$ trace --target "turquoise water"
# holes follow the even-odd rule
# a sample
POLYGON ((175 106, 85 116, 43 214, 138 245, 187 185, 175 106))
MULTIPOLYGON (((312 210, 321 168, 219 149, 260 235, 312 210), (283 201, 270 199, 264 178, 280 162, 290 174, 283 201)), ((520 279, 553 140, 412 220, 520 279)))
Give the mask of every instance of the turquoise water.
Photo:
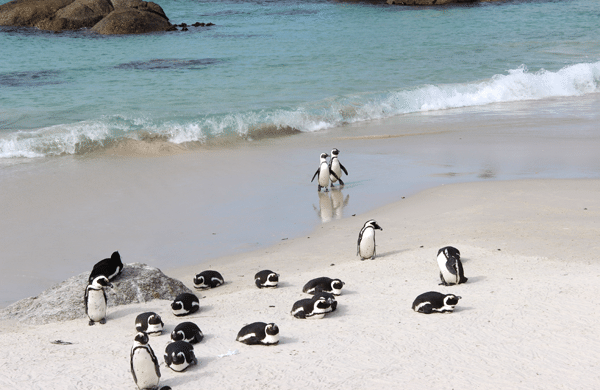
POLYGON ((545 1, 516 1, 436 8, 420 8, 325 1, 185 1, 164 0, 159 2, 173 23, 213 22, 213 27, 190 27, 189 31, 130 36, 100 36, 84 31, 57 34, 28 29, 0 28, 0 158, 4 163, 46 156, 82 153, 112 145, 124 137, 139 138, 149 133, 175 143, 200 142, 225 135, 251 138, 255 129, 291 127, 307 133, 341 125, 417 112, 562 96, 579 96, 600 91, 600 2, 593 0, 545 1))

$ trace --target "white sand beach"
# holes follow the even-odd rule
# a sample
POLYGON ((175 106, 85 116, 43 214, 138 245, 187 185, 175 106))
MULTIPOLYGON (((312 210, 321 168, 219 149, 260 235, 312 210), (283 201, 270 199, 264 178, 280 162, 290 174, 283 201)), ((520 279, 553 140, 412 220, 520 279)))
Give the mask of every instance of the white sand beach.
MULTIPOLYGON (((0 386, 18 389, 136 389, 129 368, 129 352, 135 334, 134 319, 141 311, 157 311, 165 322, 165 332, 149 341, 161 363, 161 384, 177 389, 213 388, 226 389, 384 388, 439 389, 590 389, 600 386, 600 341, 597 335, 600 301, 600 264, 597 260, 600 213, 600 180, 524 180, 455 184, 433 188, 371 212, 323 224, 307 236, 286 240, 268 248, 222 258, 201 266, 220 270, 227 283, 215 289, 199 292, 201 312, 178 319, 171 314, 168 301, 156 300, 141 304, 109 308, 107 324, 88 327, 86 319, 36 326, 3 321, 0 325, 0 386), (347 283, 338 299, 338 310, 319 320, 296 320, 289 313, 294 301, 308 296, 300 290, 309 279, 321 276, 337 277, 347 283), (196 322, 206 336, 194 349, 200 364, 178 374, 165 366, 162 356, 171 330, 184 319, 196 322), (435 259, 438 248, 450 244, 460 249, 468 282, 457 286, 439 286, 439 273, 435 259), (280 344, 275 346, 247 346, 234 340, 242 325, 256 321, 274 322, 280 327, 280 344), (411 310, 413 298, 426 291, 451 292, 462 297, 453 313, 424 315, 411 310), (377 259, 361 261, 355 255, 357 235, 363 223, 373 217, 384 229, 377 232, 377 259), (266 267, 282 274, 278 289, 256 289, 253 274, 266 267), (69 341, 70 345, 51 344, 55 340, 69 341)), ((168 275, 180 279, 192 288, 192 275, 202 270, 197 266, 164 270, 168 275)))

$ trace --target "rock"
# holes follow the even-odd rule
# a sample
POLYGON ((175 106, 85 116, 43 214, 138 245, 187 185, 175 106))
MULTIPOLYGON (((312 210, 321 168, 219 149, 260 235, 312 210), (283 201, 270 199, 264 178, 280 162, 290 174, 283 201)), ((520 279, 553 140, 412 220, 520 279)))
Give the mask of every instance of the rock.
POLYGON ((40 29, 53 31, 74 30, 82 28, 90 28, 102 34, 119 34, 142 33, 158 31, 167 31, 171 26, 162 8, 156 3, 138 0, 14 0, 0 6, 0 25, 7 26, 14 26, 35 27, 40 29))
MULTIPOLYGON (((83 299, 89 275, 88 271, 56 285, 43 292, 39 296, 23 299, 1 310, 0 311, 0 319, 11 319, 32 324, 41 324, 85 318, 85 308, 83 299)), ((159 299, 171 301, 178 295, 185 292, 193 292, 181 282, 165 275, 158 269, 139 263, 125 264, 122 274, 112 281, 114 288, 107 288, 107 294, 109 310, 108 315, 110 319, 110 307, 159 299)))
POLYGON ((393 4, 397 5, 420 6, 433 6, 433 5, 437 6, 450 4, 469 3, 486 2, 501 1, 503 0, 387 0, 387 4, 393 5, 393 4))

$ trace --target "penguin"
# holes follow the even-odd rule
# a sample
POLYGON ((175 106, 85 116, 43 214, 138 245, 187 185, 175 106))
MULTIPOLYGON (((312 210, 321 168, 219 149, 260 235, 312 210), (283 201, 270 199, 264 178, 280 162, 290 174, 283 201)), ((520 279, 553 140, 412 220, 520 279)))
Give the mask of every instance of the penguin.
POLYGON ((310 298, 302 299, 294 303, 292 308, 291 313, 295 318, 304 319, 322 319, 326 313, 333 311, 331 305, 325 297, 314 297, 310 298))
POLYGON ((130 358, 130 363, 131 371, 134 381, 140 390, 157 388, 161 375, 158 361, 149 343, 149 338, 147 334, 143 332, 139 332, 135 337, 134 343, 131 349, 130 358))
POLYGON ((383 229, 379 226, 375 220, 371 219, 366 222, 365 223, 360 231, 357 243, 357 255, 360 255, 361 260, 370 259, 374 259, 376 255, 375 230, 377 229, 382 231, 383 229))
POLYGON ((273 323, 255 322, 243 327, 238 333, 236 340, 237 341, 250 345, 260 344, 265 345, 275 345, 279 343, 279 329, 277 325, 273 323))
POLYGON ((325 299, 328 304, 329 304, 329 309, 327 310, 326 308, 326 312, 332 312, 336 310, 337 308, 337 300, 336 300, 334 295, 330 293, 320 291, 322 292, 317 292, 313 295, 313 299, 317 299, 321 298, 325 299))
POLYGON ((167 344, 165 351, 164 360, 167 366, 174 371, 179 372, 186 370, 189 366, 197 364, 197 360, 194 353, 194 347, 190 343, 183 341, 176 341, 171 343, 167 344))
POLYGON ((95 264, 92 270, 88 279, 90 284, 97 276, 103 275, 107 277, 111 281, 122 272, 123 266, 119 253, 116 251, 112 253, 111 257, 102 260, 95 264))
POLYGON ((318 192, 320 192, 321 188, 325 188, 325 191, 328 191, 329 179, 332 174, 335 177, 339 180, 339 179, 335 173, 331 171, 329 165, 326 158, 330 156, 326 153, 322 153, 320 156, 320 163, 319 167, 313 176, 310 182, 314 181, 314 177, 318 177, 318 192))
POLYGON ((136 330, 139 332, 143 332, 149 335, 161 335, 164 325, 164 324, 161 318, 157 313, 151 312, 146 312, 138 315, 135 320, 136 330))
POLYGON ((415 300, 412 305, 413 310, 420 313, 429 314, 433 312, 452 312, 461 297, 453 294, 444 294, 437 292, 431 291, 419 295, 415 300))
POLYGON ((211 270, 206 270, 196 275, 193 281, 195 289, 206 289, 218 287, 224 283, 224 280, 222 276, 219 272, 211 270))
POLYGON ((464 276, 464 271, 460 257, 460 252, 456 248, 449 246, 439 249, 437 256, 437 260, 440 271, 440 277, 441 281, 440 285, 444 285, 446 286, 464 283, 469 279, 464 276))
POLYGON ((255 283, 258 288, 270 287, 273 288, 277 287, 279 278, 279 274, 269 270, 263 270, 255 274, 255 283))
POLYGON ((182 293, 177 296, 171 305, 172 310, 175 316, 184 316, 199 311, 199 300, 197 296, 193 294, 189 293, 182 293))
POLYGON ((330 186, 333 187, 335 182, 339 180, 340 186, 344 186, 344 183, 341 178, 342 176, 342 170, 348 176, 348 173, 345 167, 341 163, 338 158, 339 154, 339 150, 335 147, 331 152, 331 157, 329 165, 330 171, 334 173, 330 175, 330 179, 331 183, 330 186))
POLYGON ((84 299, 86 314, 90 319, 89 324, 90 326, 95 324, 96 321, 103 325, 106 321, 107 299, 106 294, 104 289, 107 287, 113 287, 108 278, 103 275, 99 275, 86 287, 84 299))
POLYGON ((326 292, 331 293, 334 295, 341 295, 341 289, 346 284, 339 279, 333 279, 326 277, 319 277, 311 280, 304 285, 303 290, 304 293, 313 294, 320 292, 326 292))
POLYGON ((203 340, 203 334, 200 329, 195 323, 191 322, 184 322, 177 325, 171 334, 171 339, 174 341, 184 341, 189 343, 194 344, 198 343, 203 340))

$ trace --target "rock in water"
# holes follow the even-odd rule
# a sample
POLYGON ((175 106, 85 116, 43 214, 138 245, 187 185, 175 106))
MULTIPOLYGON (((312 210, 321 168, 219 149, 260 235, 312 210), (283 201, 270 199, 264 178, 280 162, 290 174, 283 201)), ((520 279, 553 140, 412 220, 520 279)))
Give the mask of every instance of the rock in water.
MULTIPOLYGON (((88 280, 89 270, 52 287, 36 297, 26 298, 0 310, 0 319, 10 319, 32 324, 43 324, 80 318, 85 318, 85 310, 83 297, 88 280)), ((109 310, 108 314, 110 318, 110 308, 116 306, 149 301, 155 299, 162 299, 171 301, 178 295, 185 292, 192 293, 181 281, 166 276, 159 269, 139 263, 125 264, 122 274, 113 280, 114 288, 107 292, 109 310)))

